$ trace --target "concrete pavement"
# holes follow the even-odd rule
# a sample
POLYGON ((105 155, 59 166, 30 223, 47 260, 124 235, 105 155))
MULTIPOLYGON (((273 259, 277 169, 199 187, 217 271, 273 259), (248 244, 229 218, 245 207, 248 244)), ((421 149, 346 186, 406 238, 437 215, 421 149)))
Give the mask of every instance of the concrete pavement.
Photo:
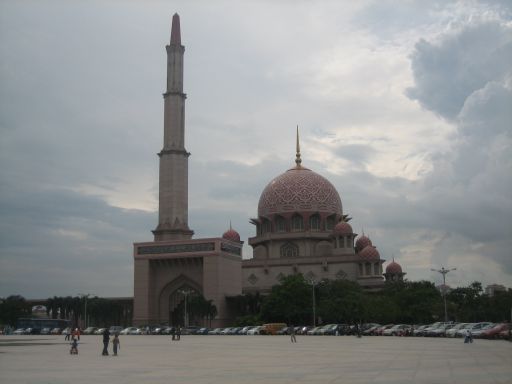
POLYGON ((505 341, 476 340, 473 344, 464 344, 461 339, 430 338, 370 337, 356 338, 352 336, 297 336, 298 342, 292 344, 288 336, 182 336, 181 341, 171 341, 170 336, 121 336, 120 356, 101 357, 102 344, 100 336, 82 336, 78 356, 69 355, 69 343, 64 341, 64 336, 0 336, 0 382, 10 384, 115 383, 195 383, 249 384, 338 383, 370 383, 481 384, 512 383, 512 343, 505 341))

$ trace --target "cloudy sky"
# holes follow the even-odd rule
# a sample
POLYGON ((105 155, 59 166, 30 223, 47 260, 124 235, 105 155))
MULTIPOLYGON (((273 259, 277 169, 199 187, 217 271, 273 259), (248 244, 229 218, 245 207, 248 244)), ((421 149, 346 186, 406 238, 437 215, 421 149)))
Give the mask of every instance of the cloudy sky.
MULTIPOLYGON (((0 1, 0 297, 16 293, 32 298, 90 293, 102 296, 131 296, 133 292, 132 243, 151 240, 157 221, 158 153, 163 142, 163 99, 166 77, 165 45, 169 42, 172 14, 180 13, 185 57, 186 147, 192 154, 189 163, 189 222, 197 237, 220 236, 232 224, 245 241, 255 233, 249 219, 256 216, 259 195, 270 180, 294 165, 296 124, 300 127, 303 164, 330 180, 336 186, 355 231, 368 233, 384 259, 397 259, 411 280, 426 279, 439 283, 442 277, 430 268, 458 268, 447 276, 449 286, 463 286, 475 281, 512 285, 512 7, 509 1, 228 1, 199 1, 126 2, 112 1, 0 1)), ((252 257, 251 248, 244 246, 244 258, 252 257)))

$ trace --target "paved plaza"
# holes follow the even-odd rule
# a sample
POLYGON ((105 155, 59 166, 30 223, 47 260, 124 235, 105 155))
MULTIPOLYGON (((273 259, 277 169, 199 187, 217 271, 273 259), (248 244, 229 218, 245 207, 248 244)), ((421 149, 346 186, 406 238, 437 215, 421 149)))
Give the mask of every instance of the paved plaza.
POLYGON ((429 338, 367 337, 359 339, 352 336, 333 337, 327 336, 297 336, 298 343, 292 344, 287 336, 182 336, 181 341, 173 341, 167 336, 121 336, 121 348, 119 356, 101 357, 101 336, 82 336, 79 346, 79 355, 69 355, 69 343, 64 341, 64 336, 0 336, 0 383, 14 384, 108 383, 195 383, 249 384, 256 383, 286 384, 297 383, 458 383, 463 384, 512 383, 512 343, 505 341, 476 340, 473 344, 464 344, 461 339, 429 338))

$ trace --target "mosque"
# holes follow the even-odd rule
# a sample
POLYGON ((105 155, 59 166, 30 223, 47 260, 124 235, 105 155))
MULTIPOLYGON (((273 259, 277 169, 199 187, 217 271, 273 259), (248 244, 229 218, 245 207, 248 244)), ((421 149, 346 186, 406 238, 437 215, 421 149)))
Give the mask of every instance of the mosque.
POLYGON ((259 199, 257 217, 249 220, 255 227, 255 236, 247 240, 253 251, 253 258, 243 259, 240 235, 231 227, 221 237, 193 239, 194 232, 188 226, 188 159, 190 155, 185 148, 185 105, 186 95, 183 91, 184 47, 181 43, 180 19, 176 13, 172 20, 170 44, 166 46, 167 56, 167 86, 164 95, 164 147, 159 153, 159 217, 153 241, 134 244, 134 325, 158 324, 187 325, 186 309, 184 319, 177 309, 190 295, 201 294, 216 306, 217 312, 210 326, 228 325, 233 317, 225 297, 258 292, 264 294, 284 276, 300 273, 313 284, 324 279, 345 279, 358 282, 366 290, 382 289, 385 280, 401 280, 405 274, 400 265, 393 260, 382 273, 384 260, 368 236, 355 234, 349 222, 350 218, 343 210, 342 202, 336 189, 327 179, 302 165, 298 131, 294 166, 272 180, 263 190, 259 199))

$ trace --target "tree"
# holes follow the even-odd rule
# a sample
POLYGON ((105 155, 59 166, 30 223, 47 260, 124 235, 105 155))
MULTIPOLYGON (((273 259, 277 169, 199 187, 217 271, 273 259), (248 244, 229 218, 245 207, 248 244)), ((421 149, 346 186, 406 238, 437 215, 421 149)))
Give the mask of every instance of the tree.
POLYGON ((13 327, 16 326, 17 319, 23 317, 31 317, 31 307, 22 296, 18 295, 12 295, 4 299, 0 299, 0 324, 9 325, 13 327))
POLYGON ((264 300, 261 309, 261 318, 267 322, 285 322, 289 324, 305 324, 311 322, 312 316, 312 288, 305 280, 302 274, 286 276, 282 279, 280 284, 273 286, 271 292, 264 300))
POLYGON ((364 316, 365 297, 359 284, 346 280, 325 280, 318 284, 318 308, 317 313, 325 323, 353 323, 360 322, 364 316))

